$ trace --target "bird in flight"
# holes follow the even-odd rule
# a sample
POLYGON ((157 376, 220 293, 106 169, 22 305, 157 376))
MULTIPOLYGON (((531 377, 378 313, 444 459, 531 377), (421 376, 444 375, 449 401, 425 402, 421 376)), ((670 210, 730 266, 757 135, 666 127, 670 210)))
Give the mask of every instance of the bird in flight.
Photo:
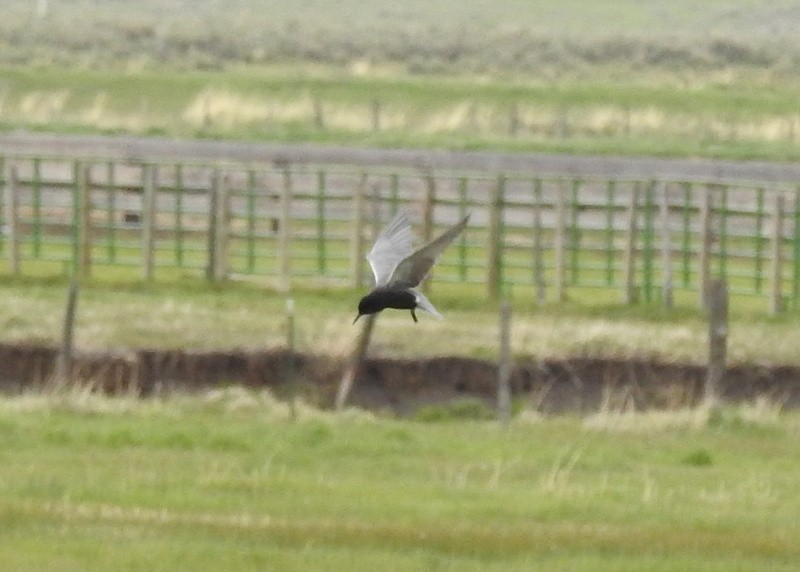
POLYGON ((469 215, 428 244, 414 251, 412 245, 411 225, 406 212, 400 211, 392 219, 378 236, 372 248, 366 257, 373 271, 375 278, 375 288, 360 300, 358 306, 358 314, 353 323, 364 315, 373 314, 389 308, 410 310, 413 320, 417 322, 415 309, 421 309, 438 318, 443 318, 428 299, 416 288, 428 273, 438 257, 445 249, 467 226, 469 215))

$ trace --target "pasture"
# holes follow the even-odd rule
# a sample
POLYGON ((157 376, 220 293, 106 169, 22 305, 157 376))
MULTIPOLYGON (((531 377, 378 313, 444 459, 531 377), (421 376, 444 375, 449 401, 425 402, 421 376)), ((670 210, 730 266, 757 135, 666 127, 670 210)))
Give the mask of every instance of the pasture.
POLYGON ((591 6, 580 0, 543 0, 534 4, 521 0, 478 0, 465 5, 439 0, 378 1, 366 6, 354 0, 331 4, 322 0, 310 0, 301 4, 287 0, 237 0, 223 5, 213 0, 174 0, 167 10, 159 0, 144 0, 134 5, 100 0, 73 0, 49 1, 7 0, 5 17, 0 24, 0 52, 3 61, 30 64, 52 63, 136 68, 164 64, 183 69, 216 68, 240 62, 259 64, 277 61, 329 63, 361 69, 404 69, 418 74, 458 70, 481 74, 536 73, 554 78, 564 73, 606 75, 610 73, 635 77, 650 69, 677 76, 694 71, 684 78, 701 79, 710 68, 717 78, 727 78, 740 69, 767 68, 783 75, 797 70, 796 36, 799 20, 791 0, 780 0, 768 3, 736 0, 698 4, 689 0, 675 0, 667 4, 629 0, 608 0, 591 6))
MULTIPOLYGON (((291 296, 295 304, 296 351, 343 357, 350 353, 359 329, 351 326, 362 289, 296 287, 289 295, 252 283, 207 284, 191 278, 148 285, 131 281, 128 276, 107 275, 82 284, 76 320, 75 343, 78 349, 97 351, 125 347, 153 347, 209 350, 248 349, 286 347, 286 300, 291 296)), ((687 306, 669 311, 653 305, 620 306, 617 298, 581 291, 573 301, 540 305, 521 296, 514 299, 515 316, 512 325, 512 351, 516 356, 540 359, 591 356, 625 358, 652 357, 668 361, 704 364, 707 358, 707 323, 704 311, 687 306)), ((436 284, 430 295, 446 320, 424 319, 414 325, 406 312, 386 312, 378 319, 373 340, 374 355, 404 358, 451 356, 495 359, 497 347, 497 304, 487 301, 482 289, 473 286, 436 284)), ((5 342, 55 345, 59 344, 67 288, 64 279, 3 279, 0 287, 5 303, 0 308, 0 324, 5 342)), ((731 364, 743 363, 800 365, 795 343, 796 317, 791 314, 769 317, 748 297, 733 297, 731 310, 728 357, 731 364)))
POLYGON ((614 0, 590 7, 580 2, 474 2, 462 7, 445 2, 378 2, 367 8, 358 3, 305 2, 240 0, 224 9, 215 1, 173 2, 171 11, 152 0, 131 5, 103 0, 38 2, 50 8, 37 14, 29 0, 10 0, 0 26, 0 128, 73 132, 156 134, 168 136, 329 143, 389 147, 424 147, 741 158, 796 160, 800 123, 795 103, 800 66, 796 42, 798 19, 789 2, 755 3, 740 1, 699 5, 682 0, 665 4, 614 0))
POLYGON ((489 422, 455 420, 432 423, 393 420, 351 410, 335 416, 300 406, 298 419, 291 422, 287 407, 266 394, 229 389, 200 396, 141 401, 103 398, 78 391, 52 395, 30 395, 0 399, 0 567, 19 571, 48 569, 249 570, 386 570, 793 570, 800 555, 797 544, 799 419, 769 406, 722 410, 710 416, 702 410, 643 414, 604 412, 584 418, 523 415, 504 428, 489 422))
MULTIPOLYGON (((513 300, 512 355, 530 360, 594 356, 699 364, 706 362, 708 326, 698 296, 708 275, 725 275, 732 287, 728 363, 798 366, 796 310, 800 299, 800 195, 793 181, 702 178, 518 172, 508 177, 474 166, 428 173, 419 165, 342 168, 263 160, 219 164, 94 155, 62 158, 32 152, 3 172, 0 330, 3 344, 58 345, 68 277, 82 277, 74 344, 80 353, 155 348, 222 351, 287 346, 287 299, 295 301, 292 348, 342 359, 352 350, 358 329, 350 325, 366 280, 362 254, 380 220, 399 206, 438 209, 426 232, 473 208, 479 224, 442 259, 430 295, 447 320, 412 323, 406 313, 384 313, 377 322, 371 355, 411 359, 452 355, 493 361, 497 354, 497 300, 501 294, 513 300), (675 309, 662 307, 659 286, 674 266, 675 309), (625 280, 635 283, 639 303, 622 305, 625 280), (281 204, 305 215, 290 226, 277 213, 281 204), (767 316, 766 296, 789 312, 767 316), (673 258, 659 259, 659 243, 672 246, 673 258)), ((734 407, 635 412, 610 400, 590 414, 548 416, 520 398, 506 427, 484 419, 492 414, 482 403, 422 408, 408 418, 349 409, 336 414, 224 383, 212 391, 107 398, 83 387, 0 396, 0 570, 132 570, 795 570, 800 559, 800 416, 784 410, 780 392, 734 407)), ((149 135, 184 138, 424 149, 526 151, 796 161, 800 154, 798 18, 792 2, 564 2, 376 2, 368 12, 360 2, 176 0, 167 12, 162 1, 8 0, 0 23, 0 131, 149 135)))
POLYGON ((796 85, 788 80, 754 90, 749 79, 723 86, 708 84, 686 86, 667 81, 624 82, 606 78, 565 78, 555 82, 520 77, 486 81, 478 76, 441 77, 370 74, 362 76, 301 64, 213 70, 192 70, 176 74, 172 69, 145 69, 136 71, 4 66, 0 91, 0 128, 87 133, 124 133, 178 137, 372 146, 675 156, 695 156, 789 160, 797 158, 800 123, 795 104, 796 85))

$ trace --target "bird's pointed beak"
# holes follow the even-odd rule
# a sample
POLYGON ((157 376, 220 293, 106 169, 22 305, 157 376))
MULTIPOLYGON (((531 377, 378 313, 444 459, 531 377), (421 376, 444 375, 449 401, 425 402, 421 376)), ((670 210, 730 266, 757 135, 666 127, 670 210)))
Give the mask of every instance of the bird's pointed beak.
POLYGON ((363 314, 358 314, 353 321, 353 324, 355 324, 361 316, 363 314))

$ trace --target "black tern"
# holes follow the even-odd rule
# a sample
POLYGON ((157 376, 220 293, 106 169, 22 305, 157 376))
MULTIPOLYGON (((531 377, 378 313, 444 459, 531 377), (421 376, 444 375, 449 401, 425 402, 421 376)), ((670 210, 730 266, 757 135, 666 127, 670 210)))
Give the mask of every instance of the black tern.
POLYGON ((418 321, 415 313, 415 309, 421 309, 438 318, 443 318, 428 299, 416 288, 428 273, 438 257, 445 249, 467 226, 469 215, 425 246, 413 251, 411 227, 408 216, 404 211, 399 211, 378 236, 370 252, 366 257, 373 271, 375 278, 375 288, 358 302, 358 313, 353 324, 362 316, 379 312, 387 308, 410 310, 414 322, 418 321))

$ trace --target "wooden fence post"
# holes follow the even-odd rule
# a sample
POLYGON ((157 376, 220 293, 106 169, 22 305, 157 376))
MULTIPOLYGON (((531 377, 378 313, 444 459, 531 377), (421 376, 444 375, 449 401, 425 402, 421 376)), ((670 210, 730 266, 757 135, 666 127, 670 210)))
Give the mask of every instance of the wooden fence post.
POLYGON ((217 229, 218 219, 217 215, 219 195, 218 189, 221 183, 219 170, 215 167, 211 175, 209 194, 209 214, 207 254, 206 276, 207 280, 212 281, 216 279, 217 258, 218 250, 216 245, 217 241, 217 229))
POLYGON ((61 346, 56 357, 53 371, 50 382, 51 388, 61 388, 65 386, 69 380, 70 376, 72 361, 72 350, 73 346, 75 317, 77 305, 78 291, 78 282, 74 277, 70 283, 68 291, 67 301, 63 325, 61 346))
POLYGON ((365 194, 367 182, 367 174, 363 173, 354 191, 353 200, 353 220, 351 236, 350 253, 351 279, 354 288, 360 288, 363 282, 364 252, 363 244, 364 210, 365 194))
MULTIPOLYGON (((436 197, 436 181, 432 173, 428 173, 425 177, 426 182, 421 233, 422 244, 426 244, 432 240, 434 228, 434 212, 436 197)), ((431 277, 433 273, 433 268, 421 283, 421 290, 426 293, 430 292, 431 277)))
POLYGON ((289 387, 288 388, 290 407, 290 416, 293 421, 297 419, 297 410, 298 390, 295 372, 295 305, 293 297, 286 300, 286 336, 287 360, 287 369, 286 373, 289 387))
POLYGON ((498 383, 497 398, 497 410, 498 420, 505 425, 510 420, 511 414, 511 390, 510 386, 511 366, 512 359, 510 338, 511 320, 512 311, 511 304, 505 300, 500 304, 499 337, 498 383))
POLYGON ((32 198, 32 216, 33 220, 32 225, 32 254, 35 259, 41 257, 42 237, 42 228, 43 224, 42 217, 42 181, 41 158, 33 158, 33 165, 32 198))
POLYGON ((143 203, 141 225, 142 223, 142 264, 143 276, 145 280, 151 280, 154 274, 156 210, 157 176, 158 178, 157 166, 150 164, 144 167, 143 178, 143 203))
POLYGON ((278 238, 278 263, 280 282, 280 287, 286 291, 288 291, 291 285, 291 225, 293 189, 291 171, 287 165, 283 171, 283 186, 280 197, 280 224, 278 238))
POLYGON ((378 313, 365 316, 363 320, 364 322, 349 362, 344 372, 337 391, 334 404, 335 410, 339 411, 343 409, 349 395, 350 391, 365 358, 368 348, 375 322, 378 313))
POLYGON ((669 221, 669 188, 667 184, 662 184, 660 198, 660 212, 662 252, 662 273, 663 277, 662 290, 662 302, 665 308, 670 309, 673 307, 673 288, 672 265, 672 254, 671 233, 669 221))
POLYGON ((116 187, 115 166, 114 160, 109 160, 106 166, 107 194, 108 200, 106 221, 107 249, 107 254, 108 258, 111 263, 116 263, 117 251, 116 223, 117 205, 116 206, 118 192, 116 187))
POLYGON ((80 276, 86 278, 90 276, 91 268, 91 165, 82 163, 79 170, 78 174, 78 268, 80 276))
POLYGON ((701 242, 701 247, 699 261, 699 297, 701 308, 705 308, 707 302, 706 298, 710 276, 710 272, 713 240, 712 225, 712 203, 711 188, 707 185, 702 194, 702 198, 700 214, 701 220, 701 230, 700 234, 701 242))
POLYGON ((705 402, 706 406, 713 409, 718 405, 721 383, 724 376, 726 364, 726 349, 728 329, 728 288, 724 279, 718 278, 709 281, 706 301, 709 312, 709 358, 705 390, 705 402))
POLYGON ((9 163, 7 172, 4 191, 5 197, 4 201, 6 210, 5 216, 6 249, 9 268, 10 272, 17 276, 20 274, 21 265, 19 227, 19 207, 20 201, 18 185, 18 173, 16 164, 9 163))
POLYGON ((625 246, 625 262, 624 285, 625 291, 624 300, 626 304, 632 304, 636 302, 638 297, 635 272, 636 272, 636 257, 637 251, 636 247, 637 235, 637 212, 640 190, 640 183, 636 182, 632 188, 627 215, 627 232, 625 246))
POLYGON ((487 294, 490 299, 497 300, 499 296, 503 279, 502 265, 503 247, 503 209, 505 182, 505 175, 498 175, 491 199, 489 217, 489 235, 487 255, 487 294))
POLYGON ((229 191, 230 179, 228 174, 223 174, 219 179, 214 189, 217 197, 214 203, 215 209, 215 241, 214 246, 215 250, 214 263, 214 280, 217 281, 225 280, 229 273, 229 260, 228 255, 230 212, 230 195, 229 191))
POLYGON ((556 297, 558 301, 562 302, 566 300, 566 248, 567 244, 566 237, 567 232, 566 201, 566 188, 563 180, 559 184, 556 207, 555 252, 556 257, 555 264, 555 276, 556 297))
POLYGON ((782 275, 783 260, 782 251, 783 229, 784 205, 784 197, 779 191, 775 197, 775 202, 773 214, 772 257, 772 265, 771 280, 772 284, 770 310, 772 314, 780 314, 783 310, 782 275))
POLYGON ((541 185, 541 179, 537 178, 533 184, 534 201, 533 206, 533 276, 535 287, 535 297, 538 304, 542 304, 546 302, 546 285, 544 275, 543 246, 542 241, 542 219, 541 214, 542 208, 541 185))

